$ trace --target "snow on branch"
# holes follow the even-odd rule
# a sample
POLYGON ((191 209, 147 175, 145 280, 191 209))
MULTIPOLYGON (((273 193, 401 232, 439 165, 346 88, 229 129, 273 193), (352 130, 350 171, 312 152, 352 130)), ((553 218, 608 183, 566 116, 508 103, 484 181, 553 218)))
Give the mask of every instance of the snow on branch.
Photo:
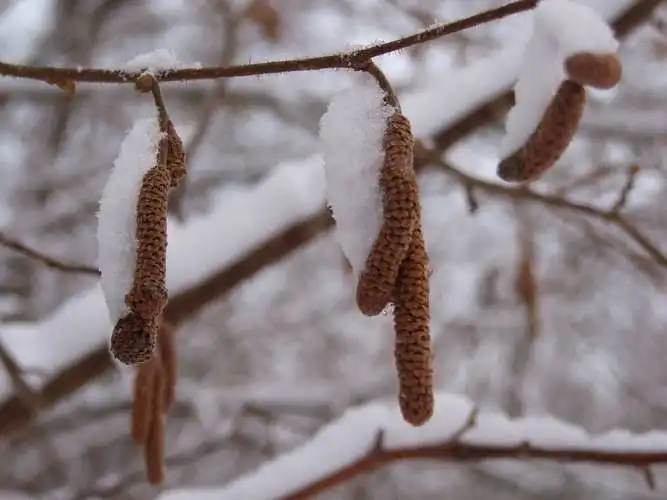
POLYGON ((667 433, 654 431, 644 434, 632 434, 624 430, 616 430, 600 435, 591 435, 581 428, 548 416, 536 416, 513 420, 501 414, 477 410, 471 401, 461 396, 442 393, 437 395, 434 418, 423 427, 413 428, 404 423, 397 408, 380 403, 375 403, 349 410, 338 420, 325 427, 309 442, 222 488, 205 490, 186 489, 169 491, 159 496, 157 500, 235 500, 240 498, 256 500, 291 500, 311 498, 355 477, 394 462, 403 460, 476 461, 503 459, 527 460, 531 459, 630 467, 646 471, 653 465, 667 463, 667 433))

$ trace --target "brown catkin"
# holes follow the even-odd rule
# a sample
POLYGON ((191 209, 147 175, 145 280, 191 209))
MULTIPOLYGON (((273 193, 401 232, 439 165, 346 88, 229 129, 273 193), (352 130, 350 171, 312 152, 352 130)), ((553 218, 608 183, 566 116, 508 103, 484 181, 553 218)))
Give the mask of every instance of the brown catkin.
POLYGON ((110 351, 117 360, 126 365, 136 365, 150 361, 156 346, 156 334, 158 323, 157 319, 146 319, 131 311, 118 321, 113 330, 110 343, 110 351))
POLYGON ((567 80, 562 83, 544 114, 536 130, 524 146, 516 152, 500 162, 497 171, 498 177, 507 182, 523 182, 536 180, 558 160, 568 147, 576 132, 583 113, 586 101, 586 92, 583 86, 571 80, 567 80))
POLYGON ((187 158, 182 141, 175 129, 173 124, 170 119, 167 124, 168 149, 167 162, 167 169, 171 177, 171 187, 175 189, 187 173, 187 158))
POLYGON ((159 375, 157 363, 153 360, 139 366, 135 375, 131 418, 132 416, 131 427, 132 440, 135 445, 144 445, 147 441, 151 426, 154 413, 153 409, 154 399, 154 395, 159 375))
POLYGON ((426 250, 420 223, 413 233, 413 240, 408 253, 400 268, 395 290, 394 320, 396 337, 395 342, 395 360, 399 381, 399 404, 404 420, 415 426, 423 425, 432 417, 434 406, 432 358, 430 331, 429 260, 426 250))
POLYGON ((385 158, 381 169, 379 182, 381 190, 383 207, 383 224, 366 261, 365 268, 359 278, 356 293, 356 300, 359 310, 367 316, 374 316, 380 313, 390 301, 399 268, 406 255, 412 239, 412 234, 418 217, 420 204, 417 180, 413 165, 414 139, 408 119, 399 113, 395 113, 388 121, 383 143, 385 158))
POLYGON ((170 324, 163 320, 159 330, 158 345, 163 373, 164 379, 162 407, 164 412, 169 411, 175 399, 175 392, 177 380, 177 358, 174 334, 173 328, 170 324))
POLYGON ((125 317, 129 325, 119 329, 122 319, 113 331, 111 342, 111 352, 120 361, 126 364, 135 364, 146 361, 146 349, 150 347, 149 359, 155 347, 160 318, 168 299, 168 294, 165 282, 166 275, 167 223, 167 209, 169 193, 171 186, 171 176, 162 161, 162 154, 158 154, 157 163, 144 176, 139 194, 136 211, 136 239, 137 245, 135 269, 131 291, 125 295, 125 302, 131 312, 125 317), (142 352, 134 355, 129 351, 134 342, 142 352), (135 332, 138 337, 134 340, 128 337, 129 332, 135 332))
POLYGON ((164 378, 162 368, 158 362, 158 374, 154 388, 152 411, 153 409, 150 428, 145 445, 144 455, 147 477, 150 484, 155 485, 159 485, 164 481, 165 473, 164 459, 165 453, 165 425, 163 411, 164 378))
POLYGON ((572 55, 565 60, 565 70, 571 80, 576 82, 582 85, 586 85, 601 89, 608 89, 612 88, 618 84, 622 77, 622 65, 620 60, 616 54, 610 53, 605 53, 599 54, 587 52, 583 52, 572 55))

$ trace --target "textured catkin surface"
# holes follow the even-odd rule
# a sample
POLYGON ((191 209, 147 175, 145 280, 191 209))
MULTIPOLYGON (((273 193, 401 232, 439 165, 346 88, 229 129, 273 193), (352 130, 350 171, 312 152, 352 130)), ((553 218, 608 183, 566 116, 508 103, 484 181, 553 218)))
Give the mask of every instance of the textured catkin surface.
POLYGON ((117 360, 128 365, 135 365, 144 363, 151 359, 157 343, 155 331, 157 331, 158 322, 158 318, 148 319, 148 320, 134 312, 129 312, 117 322, 111 336, 110 347, 110 351, 117 360))
POLYGON ((420 204, 418 186, 413 164, 414 140, 408 119, 401 114, 397 113, 388 119, 383 144, 385 156, 379 179, 383 208, 383 223, 379 234, 370 252, 364 269, 360 275, 357 287, 356 298, 358 307, 363 314, 370 316, 378 315, 389 303, 400 265, 407 253, 418 217, 420 204))
POLYGON ((602 89, 611 89, 619 83, 622 77, 622 65, 620 60, 617 55, 612 53, 606 54, 596 54, 588 52, 583 52, 568 57, 565 62, 565 69, 569 79, 582 85, 586 85, 602 89))
POLYGON ((399 403, 403 417, 409 423, 416 426, 426 423, 432 417, 434 404, 432 359, 430 330, 429 263, 420 223, 414 232, 411 247, 399 270, 395 291, 394 321, 395 325, 395 360, 399 381, 399 403))
POLYGON ((500 162, 497 173, 500 178, 509 182, 520 182, 536 180, 553 165, 560 158, 567 148, 575 134, 584 111, 586 100, 586 92, 583 86, 571 80, 566 80, 559 87, 553 99, 543 115, 537 129, 528 141, 526 145, 507 158, 500 162))
POLYGON ((178 186, 181 181, 187 174, 187 159, 183 144, 181 139, 177 133, 170 119, 167 124, 168 143, 167 158, 167 169, 171 178, 171 187, 174 188, 178 186))

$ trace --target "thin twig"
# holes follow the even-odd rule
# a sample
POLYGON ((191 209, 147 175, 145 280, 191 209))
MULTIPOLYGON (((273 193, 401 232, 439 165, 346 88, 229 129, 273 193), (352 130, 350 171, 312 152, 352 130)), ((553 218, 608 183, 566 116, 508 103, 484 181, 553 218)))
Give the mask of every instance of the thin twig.
POLYGON ((99 276, 101 272, 96 267, 66 263, 59 260, 34 249, 24 244, 19 241, 8 236, 4 233, 0 231, 0 245, 4 246, 9 249, 41 263, 48 267, 62 272, 75 273, 99 276))
MULTIPOLYGON (((519 0, 503 6, 483 12, 455 22, 437 25, 414 34, 391 41, 344 53, 308 58, 222 67, 187 68, 157 71, 154 75, 159 82, 166 82, 204 80, 328 69, 353 69, 361 67, 373 58, 404 49, 522 12, 534 9, 538 0, 519 0)), ((30 66, 0 62, 0 75, 21 78, 41 80, 45 82, 67 80, 79 82, 112 83, 122 84, 135 82, 144 72, 103 69, 86 69, 30 66)))
POLYGON ((431 150, 418 143, 417 148, 417 154, 427 161, 437 165, 446 172, 457 178, 462 185, 472 187, 489 194, 503 197, 533 201, 552 208, 566 210, 614 225, 624 233, 640 247, 658 264, 663 268, 667 268, 667 255, 641 231, 624 217, 618 213, 598 208, 591 205, 571 201, 564 197, 539 193, 526 186, 510 187, 473 177, 454 167, 441 159, 437 151, 431 150))
POLYGON ((640 171, 640 166, 634 165, 628 169, 626 181, 618 197, 611 210, 611 214, 618 215, 626 205, 630 194, 634 187, 637 175, 640 171))

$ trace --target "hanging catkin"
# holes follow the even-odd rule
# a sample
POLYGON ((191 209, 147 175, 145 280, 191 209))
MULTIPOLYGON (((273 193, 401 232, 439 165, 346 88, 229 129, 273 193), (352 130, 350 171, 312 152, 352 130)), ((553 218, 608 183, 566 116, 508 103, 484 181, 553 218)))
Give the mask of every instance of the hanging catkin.
POLYGON ((429 260, 426 250, 420 220, 414 231, 411 247, 399 270, 394 293, 395 355, 395 360, 399 381, 399 404, 404 420, 415 426, 422 425, 428 421, 433 413, 434 402, 432 357, 430 333, 429 260))
MULTIPOLYGON (((165 471, 164 463, 165 447, 165 430, 163 400, 164 402, 164 387, 165 381, 163 376, 157 376, 153 396, 151 423, 147 438, 145 445, 144 456, 147 476, 149 483, 156 485, 160 484, 164 481, 165 471)), ((159 365, 161 364, 157 359, 153 361, 159 365)), ((163 366, 158 366, 159 371, 163 366)))
POLYGON ((414 139, 408 119, 400 113, 396 113, 388 119, 382 147, 385 155, 379 181, 383 205, 383 224, 369 255, 357 286, 356 299, 359 310, 367 316, 374 316, 380 313, 389 303, 400 265, 408 251, 419 211, 419 196, 417 180, 413 165, 414 139))
POLYGON ((608 89, 612 88, 618 84, 622 77, 622 65, 620 60, 617 55, 612 53, 606 54, 596 54, 587 52, 583 52, 572 55, 565 60, 565 70, 568 75, 569 79, 582 85, 586 85, 602 89, 608 89))
POLYGON ((559 87, 555 95, 546 110, 536 130, 531 136, 525 145, 515 153, 500 162, 496 174, 503 180, 510 182, 522 182, 536 180, 558 160, 567 148, 575 134, 584 111, 586 99, 586 91, 582 85, 570 80, 566 80, 559 87))
POLYGON ((168 118, 164 126, 166 136, 161 140, 156 163, 144 176, 138 198, 136 213, 136 236, 137 246, 135 267, 131 291, 125 296, 125 302, 129 309, 129 313, 118 321, 111 336, 110 351, 122 363, 133 365, 143 363, 150 359, 156 346, 156 339, 163 311, 168 299, 168 293, 165 282, 166 275, 167 227, 167 210, 170 191, 186 175, 186 160, 181 141, 168 118))
POLYGON ((158 350, 159 350, 164 379, 163 396, 163 411, 167 412, 171 407, 175 399, 175 391, 177 380, 177 358, 173 326, 163 320, 159 330, 158 341, 158 350))
POLYGON ((131 432, 133 444, 142 446, 146 443, 152 422, 153 414, 154 395, 157 388, 159 375, 157 363, 152 360, 139 366, 135 375, 133 401, 131 414, 132 418, 131 432))

